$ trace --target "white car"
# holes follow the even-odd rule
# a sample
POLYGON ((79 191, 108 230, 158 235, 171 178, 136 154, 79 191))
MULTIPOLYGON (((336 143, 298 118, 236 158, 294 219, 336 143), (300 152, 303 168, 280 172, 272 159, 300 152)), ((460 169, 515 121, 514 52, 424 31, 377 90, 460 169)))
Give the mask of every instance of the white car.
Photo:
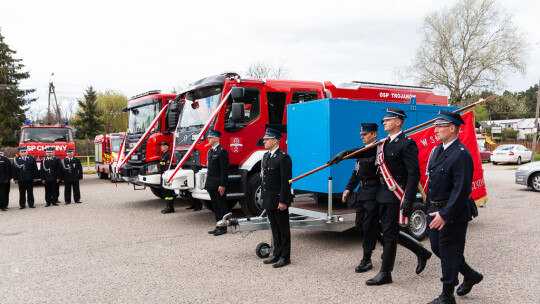
POLYGON ((526 148, 525 146, 516 144, 514 145, 507 144, 509 145, 501 145, 496 148, 491 156, 491 162, 495 165, 499 163, 515 163, 519 165, 523 162, 530 162, 532 157, 532 151, 526 148))

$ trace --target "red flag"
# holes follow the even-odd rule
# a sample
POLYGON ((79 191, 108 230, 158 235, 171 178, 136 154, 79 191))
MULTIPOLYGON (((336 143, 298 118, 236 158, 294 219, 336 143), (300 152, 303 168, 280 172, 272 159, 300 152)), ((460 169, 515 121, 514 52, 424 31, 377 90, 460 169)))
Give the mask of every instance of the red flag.
MULTIPOLYGON (((473 110, 461 115, 466 124, 461 126, 459 137, 461 141, 468 149, 472 155, 474 166, 474 170, 471 196, 475 201, 478 207, 482 205, 488 200, 484 179, 480 155, 476 138, 474 119, 474 114, 473 110)), ((434 126, 433 126, 408 136, 415 140, 419 149, 419 161, 421 176, 420 185, 422 189, 425 189, 427 177, 426 172, 427 163, 432 149, 440 143, 436 139, 434 131, 434 126)), ((422 194, 425 199, 425 194, 422 190, 422 194)))

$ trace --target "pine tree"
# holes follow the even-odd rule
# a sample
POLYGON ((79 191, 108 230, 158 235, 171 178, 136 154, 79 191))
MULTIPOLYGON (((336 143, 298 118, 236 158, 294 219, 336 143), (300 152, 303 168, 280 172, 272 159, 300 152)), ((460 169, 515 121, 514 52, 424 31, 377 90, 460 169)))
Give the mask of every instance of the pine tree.
POLYGON ((28 105, 37 99, 24 98, 36 90, 34 89, 23 90, 19 88, 20 81, 30 77, 29 72, 20 71, 25 67, 22 63, 22 59, 17 59, 13 57, 16 53, 4 42, 4 38, 0 33, 0 145, 15 146, 18 141, 14 137, 14 131, 19 129, 26 119, 25 111, 28 105))
POLYGON ((104 131, 104 121, 99 117, 103 115, 102 111, 98 109, 97 97, 97 93, 92 86, 89 86, 84 96, 84 100, 78 100, 79 109, 76 114, 76 118, 73 124, 81 134, 85 138, 93 139, 97 135, 104 131))

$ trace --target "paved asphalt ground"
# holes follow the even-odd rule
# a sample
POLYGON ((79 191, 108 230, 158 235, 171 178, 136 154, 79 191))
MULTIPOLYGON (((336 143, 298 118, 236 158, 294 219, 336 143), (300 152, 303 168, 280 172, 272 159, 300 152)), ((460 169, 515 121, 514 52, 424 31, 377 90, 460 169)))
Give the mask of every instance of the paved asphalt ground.
MULTIPOLYGON (((365 274, 353 273, 361 257, 361 236, 353 232, 338 233, 292 230, 292 264, 282 269, 272 269, 254 254, 257 243, 269 241, 269 231, 259 231, 243 239, 240 234, 228 234, 218 237, 208 235, 207 231, 215 225, 211 211, 192 212, 185 209, 187 204, 177 201, 177 213, 166 215, 159 213, 165 203, 154 197, 150 191, 134 191, 131 185, 121 184, 116 187, 107 180, 100 180, 94 175, 87 175, 81 185, 83 203, 44 208, 44 187, 36 186, 36 209, 17 210, 18 191, 13 183, 9 212, 0 212, 0 303, 265 303, 272 302, 295 303, 428 303, 440 293, 440 261, 434 256, 422 274, 415 275, 416 257, 400 246, 393 275, 394 284, 370 288, 363 283, 377 273, 380 263, 381 246, 377 246, 374 256, 375 269, 365 274)), ((470 223, 466 251, 467 262, 485 275, 485 279, 467 296, 458 298, 458 303, 540 303, 540 225, 540 194, 514 184, 514 166, 496 166, 484 164, 489 199, 486 208, 480 209, 480 216, 470 223)))

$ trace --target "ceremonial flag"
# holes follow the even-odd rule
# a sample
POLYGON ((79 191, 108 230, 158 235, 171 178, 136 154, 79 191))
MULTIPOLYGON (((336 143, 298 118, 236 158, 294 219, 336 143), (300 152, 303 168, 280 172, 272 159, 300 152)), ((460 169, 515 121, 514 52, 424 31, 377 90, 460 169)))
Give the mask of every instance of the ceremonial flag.
MULTIPOLYGON (((461 115, 466 125, 462 125, 460 129, 459 137, 461 141, 468 149, 472 155, 474 166, 474 170, 471 196, 475 201, 477 206, 482 206, 488 199, 484 179, 482 165, 477 141, 475 131, 474 114, 473 110, 461 115)), ((425 194, 423 190, 425 189, 427 180, 426 169, 431 150, 441 143, 437 141, 434 131, 434 125, 428 128, 407 136, 415 140, 419 149, 419 163, 421 175, 420 186, 423 197, 425 198, 425 194)))

